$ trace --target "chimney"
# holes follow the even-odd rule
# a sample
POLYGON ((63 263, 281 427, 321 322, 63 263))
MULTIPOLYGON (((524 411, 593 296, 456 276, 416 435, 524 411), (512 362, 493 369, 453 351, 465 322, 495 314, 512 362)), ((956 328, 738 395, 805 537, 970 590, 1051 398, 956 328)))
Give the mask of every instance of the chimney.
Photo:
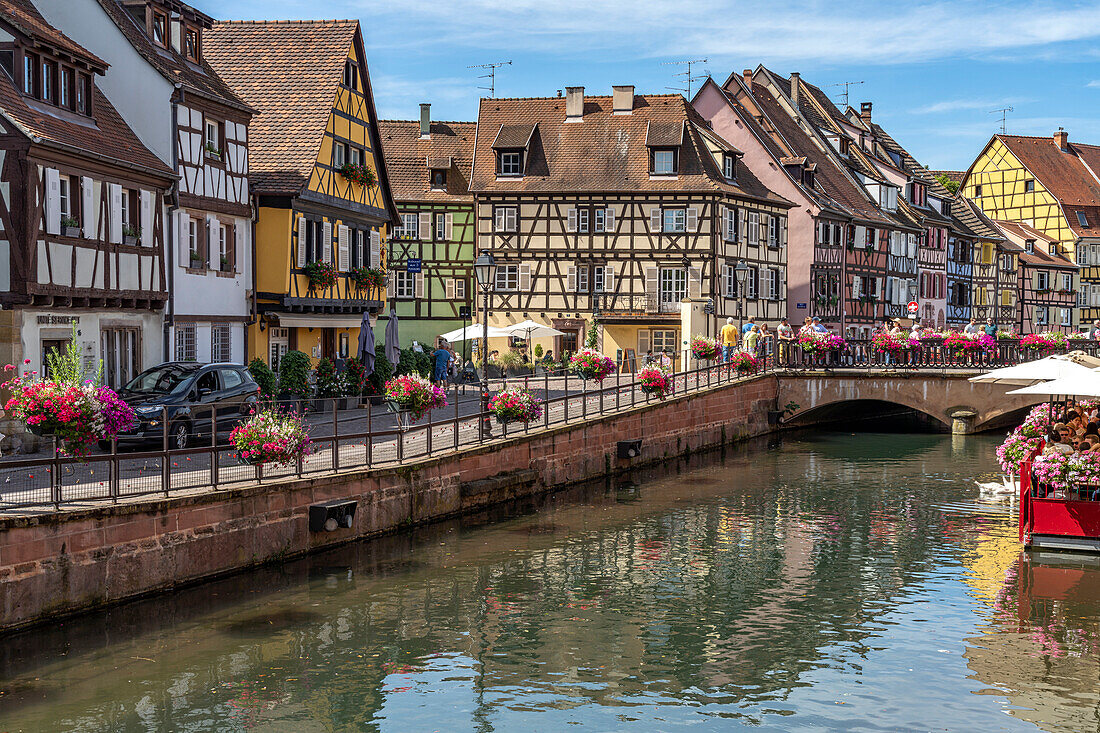
POLYGON ((800 74, 797 72, 791 72, 790 77, 791 98, 796 108, 800 102, 800 74))
POLYGON ((625 85, 623 86, 613 86, 613 114, 631 115, 634 104, 634 85, 625 85))
POLYGON ((583 121, 584 99, 584 86, 580 87, 566 87, 566 122, 579 122, 583 121))
POLYGON ((430 138, 430 126, 431 122, 430 107, 431 107, 430 103, 420 103, 420 138, 430 138))
POLYGON ((743 69, 742 74, 743 79, 745 84, 751 92, 753 80, 753 73, 751 69, 743 69))
POLYGON ((1063 127, 1059 127, 1057 132, 1054 133, 1053 138, 1055 143, 1060 150, 1064 151, 1068 151, 1068 133, 1065 132, 1063 127))
POLYGON ((860 116, 865 123, 870 124, 872 117, 872 102, 861 102, 860 116))

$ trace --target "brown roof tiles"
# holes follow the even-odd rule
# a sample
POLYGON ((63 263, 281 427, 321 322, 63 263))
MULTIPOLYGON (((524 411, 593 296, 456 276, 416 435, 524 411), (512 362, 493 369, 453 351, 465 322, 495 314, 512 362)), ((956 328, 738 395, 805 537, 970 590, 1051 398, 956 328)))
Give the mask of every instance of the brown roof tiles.
POLYGON ((383 121, 379 123, 393 197, 400 202, 472 202, 469 192, 470 171, 477 125, 472 122, 431 122, 429 138, 421 138, 419 121, 383 121), (447 190, 436 190, 429 187, 429 168, 434 168, 445 160, 452 161, 447 167, 447 190))
POLYGON ((0 0, 0 15, 22 33, 33 39, 38 39, 64 52, 83 59, 102 71, 108 68, 108 64, 54 27, 48 24, 29 0, 0 0))

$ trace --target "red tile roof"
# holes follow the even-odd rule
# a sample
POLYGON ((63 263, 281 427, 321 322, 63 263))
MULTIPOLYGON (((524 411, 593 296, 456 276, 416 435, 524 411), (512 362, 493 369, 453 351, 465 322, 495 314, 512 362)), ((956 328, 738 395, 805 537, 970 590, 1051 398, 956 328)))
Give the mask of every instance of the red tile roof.
POLYGON ((1007 135, 995 135, 1060 203, 1071 230, 1079 237, 1100 237, 1100 180, 1096 180, 1100 172, 1100 147, 1070 142, 1066 151, 1059 149, 1052 137, 1038 137, 1007 135), (1086 214, 1088 226, 1080 225, 1076 215, 1077 210, 1086 214))
POLYGON ((60 50, 81 58, 103 71, 107 68, 108 64, 54 27, 48 24, 29 0, 0 0, 0 15, 22 33, 33 39, 39 39, 60 50))
POLYGON ((469 122, 432 122, 430 128, 431 134, 429 139, 421 139, 419 121, 383 121, 379 125, 393 197, 399 202, 473 202, 469 191, 469 182, 477 123, 469 122), (447 189, 443 191, 429 189, 429 165, 434 166, 447 159, 451 160, 447 170, 447 189))

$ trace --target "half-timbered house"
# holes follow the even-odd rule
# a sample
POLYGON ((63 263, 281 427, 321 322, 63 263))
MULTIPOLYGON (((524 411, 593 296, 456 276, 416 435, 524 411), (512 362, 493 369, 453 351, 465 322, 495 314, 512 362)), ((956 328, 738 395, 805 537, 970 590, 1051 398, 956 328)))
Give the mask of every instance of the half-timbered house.
POLYGON ((357 20, 327 21, 217 22, 207 34, 206 51, 211 64, 241 98, 259 111, 250 136, 251 182, 256 205, 256 306, 258 318, 250 329, 250 356, 268 359, 274 367, 286 349, 302 350, 314 358, 343 359, 352 354, 364 314, 376 317, 385 303, 385 289, 359 276, 366 270, 381 271, 384 265, 382 241, 386 226, 397 220, 380 145, 380 136, 361 31, 357 20), (335 267, 335 281, 329 285, 318 273, 335 267))
POLYGON ((252 285, 252 216, 248 186, 249 126, 252 110, 235 95, 212 68, 207 57, 211 18, 179 0, 34 0, 49 21, 111 64, 115 72, 106 76, 101 86, 146 146, 177 172, 179 180, 167 209, 167 270, 170 297, 167 307, 164 359, 243 362, 246 354, 246 327, 251 317, 252 285))
MULTIPOLYGON (((432 121, 429 104, 422 104, 420 121, 381 121, 380 128, 392 190, 401 219, 393 229, 388 245, 390 280, 388 296, 400 321, 400 337, 404 345, 415 341, 431 345, 438 335, 470 323, 474 289, 471 269, 474 257, 474 206, 469 187, 476 123, 432 121)), ((377 328, 382 328, 386 319, 384 315, 377 328)))
POLYGON ((1057 252, 1059 241, 1026 223, 995 220, 996 226, 1009 241, 1021 247, 1018 257, 1019 264, 1017 284, 1017 327, 1020 334, 1048 331, 1075 331, 1074 311, 1079 280, 1079 268, 1071 260, 1057 252))
POLYGON ((774 321, 785 314, 786 211, 791 203, 766 188, 741 161, 741 152, 717 134, 680 95, 635 95, 633 86, 619 86, 611 96, 585 96, 583 87, 567 88, 565 98, 481 100, 471 186, 476 198, 478 249, 493 254, 497 265, 489 322, 498 326, 530 318, 565 332, 551 346, 556 354, 576 350, 583 342, 585 327, 596 321, 603 351, 611 356, 681 350, 681 302, 686 299, 714 299, 717 320, 743 315, 774 321), (741 299, 734 267, 743 262, 750 269, 741 299))
POLYGON ((163 200, 176 179, 170 168, 140 142, 99 86, 108 64, 48 24, 28 0, 0 0, 0 235, 0 303, 3 307, 0 346, 11 363, 27 358, 36 370, 47 372, 46 354, 69 339, 75 323, 81 355, 89 368, 102 361, 106 384, 117 387, 162 358, 163 312, 168 295, 164 258, 165 228, 163 200))
POLYGON ((950 203, 953 224, 949 242, 948 273, 948 325, 958 327, 975 318, 983 322, 989 318, 1002 327, 1015 326, 1015 301, 1017 285, 1016 275, 1015 246, 1009 247, 1005 238, 990 219, 970 201, 956 194, 950 203))

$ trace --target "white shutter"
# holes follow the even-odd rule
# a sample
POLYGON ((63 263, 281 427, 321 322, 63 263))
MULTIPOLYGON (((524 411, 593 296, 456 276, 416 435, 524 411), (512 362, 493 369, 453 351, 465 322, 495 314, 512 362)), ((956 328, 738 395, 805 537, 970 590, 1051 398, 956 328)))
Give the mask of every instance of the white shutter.
POLYGON ((729 241, 731 238, 731 227, 730 214, 729 216, 730 209, 723 209, 721 224, 722 237, 724 241, 729 241))
POLYGON ((780 246, 782 247, 787 245, 787 227, 788 221, 786 217, 782 217, 779 221, 780 246))
POLYGON ((176 220, 176 234, 177 238, 178 266, 183 267, 190 267, 190 261, 189 232, 191 219, 186 211, 179 211, 176 220))
POLYGON ((577 270, 576 266, 569 266, 567 269, 567 277, 566 290, 570 293, 575 293, 577 290, 577 270))
POLYGON ((612 207, 607 207, 605 214, 605 231, 611 233, 615 231, 616 219, 616 210, 612 207))
POLYGON ((153 242, 153 197, 151 192, 146 190, 140 190, 140 220, 141 234, 140 241, 141 245, 147 247, 152 246, 153 242))
POLYGON ((656 312, 659 307, 659 269, 655 267, 645 268, 645 287, 647 302, 647 311, 652 312, 656 312))
POLYGON ((83 234, 86 239, 98 239, 98 212, 94 203, 94 189, 93 180, 86 176, 81 178, 81 193, 82 199, 81 212, 83 219, 83 234))
POLYGON ((694 299, 698 299, 702 297, 702 272, 700 267, 688 267, 688 297, 694 299))
POLYGON ((233 254, 230 258, 234 272, 247 272, 248 270, 244 267, 245 235, 247 224, 243 226, 234 226, 234 240, 231 245, 233 248, 233 254))
POLYGON ((209 267, 216 271, 220 270, 219 233, 220 225, 216 216, 208 214, 206 218, 207 234, 207 243, 209 267))
POLYGON ((760 212, 750 212, 749 226, 750 230, 749 237, 749 244, 752 246, 759 246, 760 212))
POLYGON ((577 230, 577 208, 569 208, 567 212, 567 220, 566 231, 571 233, 577 230))
POLYGON ((332 260, 332 223, 329 221, 324 221, 322 225, 322 238, 321 245, 322 261, 331 264, 332 260))
POLYGON ((651 232, 660 232, 662 223, 662 213, 660 207, 654 207, 650 209, 650 228, 651 232))
POLYGON ((421 212, 419 215, 419 239, 426 241, 430 241, 432 238, 432 214, 429 212, 421 212))
POLYGON ((853 276, 852 285, 852 298, 859 298, 861 295, 861 276, 853 276))
POLYGON ((386 282, 386 295, 388 299, 393 299, 395 296, 395 281, 392 273, 387 275, 386 282))
POLYGON ((307 232, 307 226, 305 216, 298 216, 296 228, 297 230, 297 259, 296 263, 298 268, 304 268, 306 264, 307 232))
POLYGON ((529 292, 531 288, 531 273, 529 264, 519 264, 519 286, 520 292, 529 292))
POLYGON ((46 230, 48 234, 59 235, 61 231, 60 184, 60 178, 59 171, 54 168, 45 168, 44 175, 46 194, 45 208, 46 230))
POLYGON ((379 269, 381 266, 381 254, 380 250, 381 244, 381 234, 376 230, 371 230, 370 235, 370 242, 369 267, 373 269, 379 269))
POLYGON ((505 211, 503 208, 499 208, 494 211, 494 231, 499 232, 504 231, 505 225, 505 211))
POLYGON ((698 232, 698 208, 691 207, 686 209, 686 230, 689 232, 698 232))
POLYGON ((650 334, 649 330, 643 329, 638 331, 638 352, 636 356, 639 359, 645 356, 650 349, 650 334))
POLYGON ((122 187, 118 184, 108 184, 109 198, 109 242, 118 244, 122 242, 122 187))
POLYGON ((445 213, 445 237, 447 241, 451 241, 453 238, 453 213, 445 213))
POLYGON ((881 299, 882 293, 883 281, 881 277, 877 277, 875 280, 875 291, 874 295, 877 299, 881 299))
POLYGON ((855 238, 854 243, 855 247, 865 247, 866 227, 858 224, 855 228, 855 238))
POLYGON ((424 272, 414 274, 414 297, 417 299, 424 299, 424 288, 425 284, 424 279, 424 272))
POLYGON ((338 270, 342 271, 346 271, 350 269, 349 227, 340 224, 337 229, 338 250, 337 263, 338 270))
POLYGON ((611 264, 604 267, 604 293, 613 293, 615 286, 615 275, 614 268, 611 264))
POLYGON ((455 285, 456 281, 452 277, 445 280, 445 291, 447 300, 452 301, 456 299, 456 289, 455 285))
POLYGON ((739 221, 739 227, 738 231, 740 236, 739 239, 743 242, 748 242, 748 213, 746 209, 740 208, 742 209, 738 209, 739 221))

